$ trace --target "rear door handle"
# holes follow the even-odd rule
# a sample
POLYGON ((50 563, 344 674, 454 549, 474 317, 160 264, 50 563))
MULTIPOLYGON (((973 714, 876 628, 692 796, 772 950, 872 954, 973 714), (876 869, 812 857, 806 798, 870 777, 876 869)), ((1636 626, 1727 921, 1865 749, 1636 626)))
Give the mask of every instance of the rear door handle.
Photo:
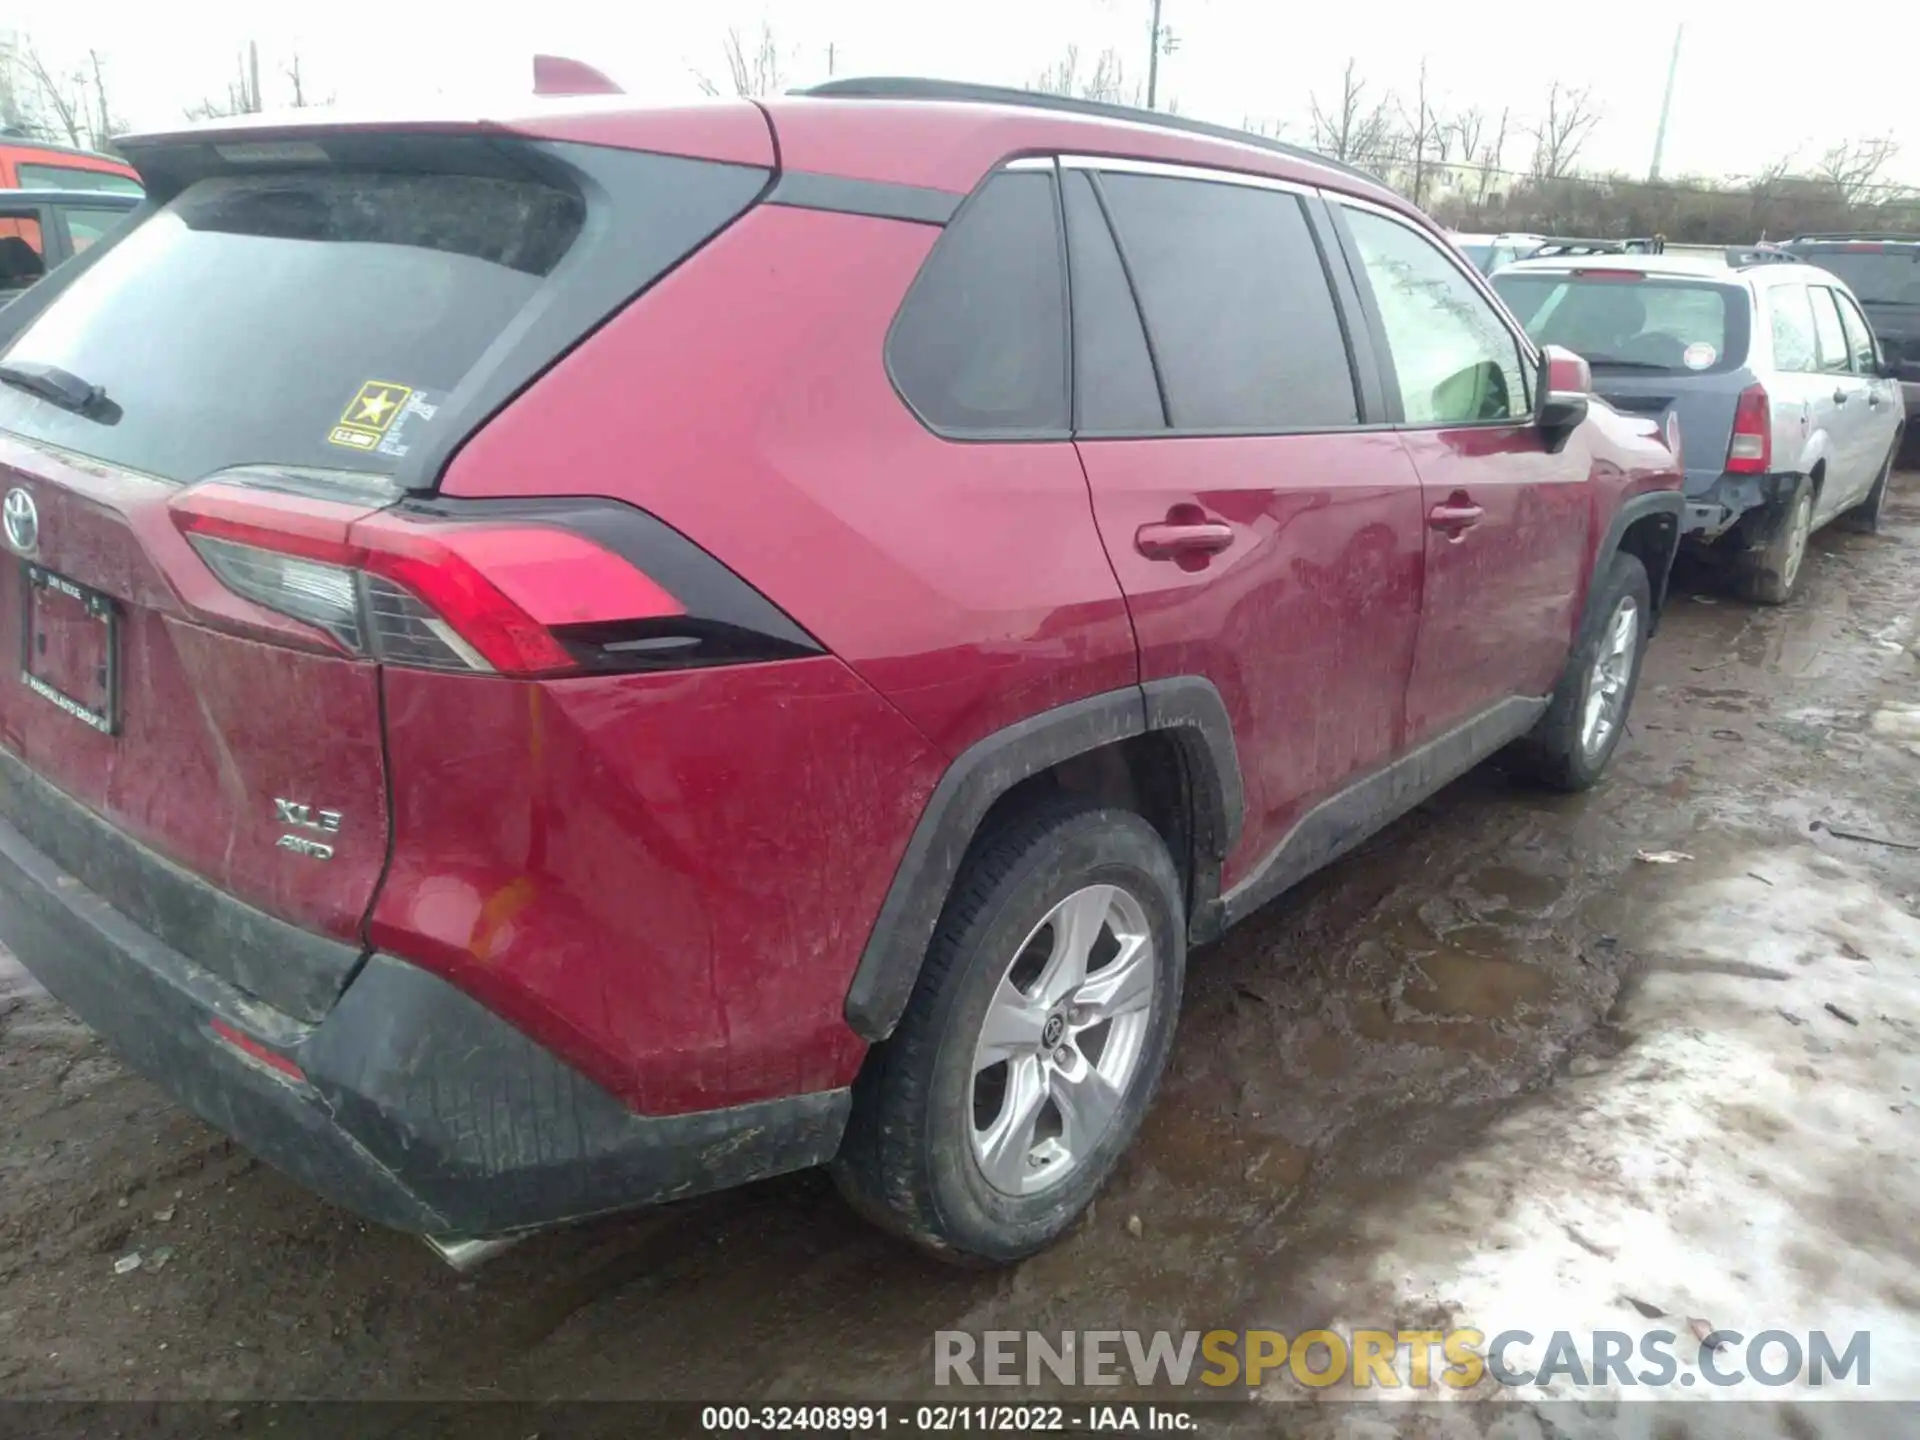
POLYGON ((1847 403, 1850 397, 1850 392, 1843 388, 1838 388, 1834 393, 1833 398, 1835 405, 1843 405, 1847 403))
POLYGON ((1444 532, 1455 538, 1467 529, 1477 524, 1484 516, 1484 509, 1461 496, 1433 506, 1428 515, 1429 528, 1444 532))
POLYGON ((1232 545, 1236 534, 1229 524, 1215 521, 1169 522, 1143 524, 1136 532, 1135 549, 1147 559, 1160 560, 1219 553, 1232 545))

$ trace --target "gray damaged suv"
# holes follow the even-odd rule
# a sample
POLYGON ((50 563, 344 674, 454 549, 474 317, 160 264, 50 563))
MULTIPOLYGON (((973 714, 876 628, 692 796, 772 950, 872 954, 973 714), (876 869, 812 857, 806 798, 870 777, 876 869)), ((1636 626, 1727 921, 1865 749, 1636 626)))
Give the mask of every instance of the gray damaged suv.
POLYGON ((1775 252, 1732 250, 1723 256, 1626 255, 1522 261, 1498 271, 1490 282, 1536 341, 1573 349, 1592 366, 1595 391, 1619 410, 1659 418, 1670 411, 1678 418, 1684 450, 1687 542, 1723 562, 1740 594, 1761 603, 1784 604, 1798 589, 1810 533, 1839 517, 1857 528, 1877 530, 1906 416, 1901 389, 1854 294, 1836 275, 1775 252))

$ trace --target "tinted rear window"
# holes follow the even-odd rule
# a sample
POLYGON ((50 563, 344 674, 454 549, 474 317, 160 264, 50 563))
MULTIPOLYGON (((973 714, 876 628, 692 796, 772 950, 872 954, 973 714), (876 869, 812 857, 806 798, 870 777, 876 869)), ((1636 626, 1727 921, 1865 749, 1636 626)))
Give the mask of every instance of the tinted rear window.
POLYGON ((1871 304, 1903 304, 1920 306, 1920 245, 1893 248, 1880 252, 1859 252, 1816 250, 1806 253, 1805 259, 1842 279, 1862 301, 1871 304))
POLYGON ((109 407, 83 418, 10 386, 0 386, 0 428, 167 478, 188 482, 238 464, 265 463, 389 472, 426 433, 444 399, 522 311, 580 233, 583 204, 573 193, 523 180, 454 175, 325 173, 200 180, 128 235, 32 322, 5 353, 5 362, 54 365, 103 390, 109 407))
POLYGON ((1598 366, 1702 373, 1732 369, 1744 361, 1748 332, 1746 295, 1739 287, 1687 280, 1591 278, 1551 274, 1510 273, 1496 276, 1491 283, 1537 343, 1563 345, 1598 366))
POLYGON ((1289 193, 1208 181, 1110 173, 1100 179, 1122 252, 1133 278, 1174 429, 1266 432, 1329 429, 1356 424, 1357 404, 1344 338, 1324 268, 1298 197, 1289 193))
POLYGON ((81 167, 21 161, 15 165, 19 188, 99 191, 113 193, 140 195, 145 192, 138 181, 117 173, 81 167))

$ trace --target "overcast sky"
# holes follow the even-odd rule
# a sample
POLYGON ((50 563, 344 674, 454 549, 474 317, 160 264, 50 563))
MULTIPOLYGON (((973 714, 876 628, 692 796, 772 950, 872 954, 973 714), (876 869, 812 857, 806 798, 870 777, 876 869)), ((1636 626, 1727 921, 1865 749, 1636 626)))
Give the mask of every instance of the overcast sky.
MULTIPOLYGON (((1687 25, 1664 168, 1667 174, 1744 175, 1791 151, 1807 162, 1843 139, 1890 133, 1904 145, 1893 174, 1920 182, 1920 131, 1912 104, 1920 45, 1920 6, 1904 0, 1858 7, 1845 23, 1823 24, 1818 8, 1759 0, 1668 0, 1667 4, 1432 3, 1428 0, 1295 4, 1264 0, 1164 0, 1164 18, 1179 46, 1163 63, 1162 90, 1191 115, 1237 124, 1249 119, 1289 122, 1291 137, 1305 139, 1309 94, 1331 95, 1350 53, 1376 88, 1410 89, 1423 56, 1441 103, 1532 116, 1552 80, 1591 89, 1605 110, 1581 164, 1643 172, 1649 162, 1675 24, 1687 25)), ((257 38, 269 108, 288 93, 278 70, 297 49, 310 88, 347 104, 403 104, 409 96, 526 92, 534 51, 565 53, 599 65, 633 94, 660 99, 695 97, 694 67, 723 78, 721 41, 730 23, 755 37, 763 20, 774 28, 794 84, 825 78, 831 43, 838 74, 920 74, 1010 84, 1028 82, 1075 43, 1086 62, 1108 45, 1121 52, 1130 79, 1144 76, 1151 0, 977 0, 941 6, 868 0, 712 0, 706 4, 549 0, 490 7, 476 0, 421 0, 355 5, 304 0, 93 0, 39 10, 27 32, 53 57, 72 61, 94 46, 106 55, 115 107, 139 128, 173 124, 195 99, 223 93, 238 50, 257 38)), ((1507 151, 1509 168, 1527 163, 1524 138, 1507 151)))

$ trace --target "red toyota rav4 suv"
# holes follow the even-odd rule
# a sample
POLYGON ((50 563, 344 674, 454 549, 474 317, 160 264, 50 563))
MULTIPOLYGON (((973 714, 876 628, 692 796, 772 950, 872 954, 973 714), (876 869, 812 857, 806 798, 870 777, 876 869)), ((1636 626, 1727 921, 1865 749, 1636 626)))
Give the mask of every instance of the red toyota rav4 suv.
POLYGON ((1077 1217, 1135 1132, 1169 1054, 1187 953, 1497 749, 1562 789, 1592 784, 1616 747, 1664 587, 1682 505, 1671 438, 1590 400, 1577 358, 1540 353, 1428 221, 1369 179, 1299 152, 1182 121, 967 87, 868 81, 766 102, 672 109, 601 98, 528 103, 512 121, 367 125, 306 119, 127 140, 150 198, 137 217, 0 315, 0 480, 10 588, 0 632, 21 663, 0 685, 0 931, 36 975, 187 1105, 317 1191, 375 1220, 447 1241, 497 1236, 829 1162, 861 1210, 942 1254, 1005 1261, 1044 1246, 1077 1217))

